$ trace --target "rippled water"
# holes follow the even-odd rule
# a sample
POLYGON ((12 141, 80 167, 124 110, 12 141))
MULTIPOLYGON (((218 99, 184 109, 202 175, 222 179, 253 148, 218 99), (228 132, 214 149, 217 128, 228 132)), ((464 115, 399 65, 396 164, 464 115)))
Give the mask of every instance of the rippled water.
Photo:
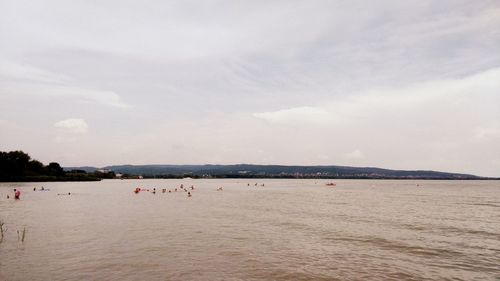
POLYGON ((402 181, 338 180, 336 187, 327 187, 324 180, 258 180, 264 187, 254 187, 255 181, 239 180, 106 180, 101 182, 79 183, 0 183, 0 219, 8 229, 0 246, 0 280, 427 280, 500 280, 500 181, 402 181), (182 183, 186 186, 194 185, 193 197, 188 198, 186 192, 161 193, 161 188, 173 189, 182 183), (15 186, 23 191, 21 200, 5 199, 15 186), (158 189, 156 194, 145 192, 136 195, 131 191, 138 186, 158 189), (24 243, 18 241, 17 232, 25 227, 27 231, 24 243), (32 191, 42 185, 51 191, 32 191), (224 191, 215 191, 218 186, 224 186, 224 191), (70 191, 70 196, 57 196, 70 191))

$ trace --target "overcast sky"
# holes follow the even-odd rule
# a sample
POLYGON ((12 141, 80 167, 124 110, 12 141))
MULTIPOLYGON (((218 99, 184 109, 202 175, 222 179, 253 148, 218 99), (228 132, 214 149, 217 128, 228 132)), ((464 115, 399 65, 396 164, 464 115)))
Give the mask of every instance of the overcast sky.
POLYGON ((234 1, 40 1, 0 0, 0 151, 22 150, 44 163, 56 161, 64 166, 126 164, 233 164, 237 163, 371 166, 399 169, 428 169, 500 177, 500 1, 398 1, 234 1))

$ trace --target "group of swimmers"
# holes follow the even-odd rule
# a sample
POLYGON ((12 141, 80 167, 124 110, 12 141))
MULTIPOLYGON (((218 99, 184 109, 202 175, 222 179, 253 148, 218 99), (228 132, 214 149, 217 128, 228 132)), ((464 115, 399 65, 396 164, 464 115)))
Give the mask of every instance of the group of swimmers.
MULTIPOLYGON (((134 193, 138 194, 139 192, 143 191, 150 192, 154 194, 156 194, 156 188, 154 188, 151 190, 138 187, 134 189, 134 193)), ((192 195, 190 191, 188 191, 187 187, 186 189, 182 183, 179 187, 179 191, 180 190, 182 190, 188 194, 188 197, 192 197, 192 195)), ((171 189, 162 188, 162 193, 166 193, 168 190, 168 193, 171 193, 172 191, 171 189)), ((188 188, 191 190, 195 190, 194 185, 192 185, 188 188)), ((178 190, 178 188, 174 188, 173 190, 173 192, 177 192, 178 190)))
MULTIPOLYGON (((13 190, 14 194, 14 198, 15 200, 19 200, 21 195, 21 191, 19 189, 15 188, 13 190)), ((7 195, 7 199, 10 199, 10 195, 8 193, 7 195)), ((35 188, 34 186, 33 191, 36 191, 36 187, 35 188)), ((42 185, 41 190, 44 190, 44 188, 42 185)))
MULTIPOLYGON (((187 187, 186 189, 182 183, 178 188, 174 188, 173 190, 165 188, 162 188, 161 191, 163 193, 169 193, 174 192, 181 191, 187 192, 188 197, 192 197, 191 191, 189 191, 187 187)), ((135 188, 133 192, 137 194, 142 191, 145 192, 150 192, 154 194, 156 194, 156 188, 151 189, 146 189, 138 187, 136 188, 135 188)), ((14 189, 14 199, 20 199, 21 194, 20 190, 16 189, 14 189)), ((43 191, 47 191, 50 189, 45 189, 43 186, 38 190, 43 191)), ((65 193, 61 194, 59 193, 56 195, 71 195, 70 191, 69 193, 65 193)), ((223 187, 219 187, 215 190, 219 191, 223 191, 223 187)), ((191 190, 195 189, 194 185, 191 185, 189 188, 191 190)), ((37 191, 37 187, 33 187, 33 191, 37 191)), ((255 183, 254 186, 259 186, 258 183, 255 183)), ((264 187, 265 185, 262 183, 260 186, 264 187)), ((7 195, 7 199, 11 198, 9 197, 11 196, 7 195)), ((250 183, 247 183, 247 186, 250 186, 250 183)))
MULTIPOLYGON (((21 191, 15 188, 14 190, 13 188, 14 194, 14 198, 15 200, 19 200, 21 195, 21 191)), ((10 199, 10 197, 8 193, 7 195, 7 199, 10 199)))
MULTIPOLYGON (((181 191, 187 192, 188 197, 192 197, 191 191, 189 191, 187 187, 186 189, 182 183, 179 187, 180 188, 174 188, 173 190, 164 188, 160 190, 163 192, 161 193, 166 193, 166 192, 170 193, 174 192, 181 191)), ((136 194, 137 194, 142 191, 143 192, 150 192, 154 194, 156 194, 156 188, 150 189, 148 189, 137 187, 132 191, 136 194)), ((217 187, 216 191, 223 191, 223 187, 221 186, 219 187, 217 187)), ((189 188, 190 190, 194 190, 195 188, 192 184, 189 188)))
MULTIPOLYGON (((15 188, 14 190, 13 188, 14 194, 14 198, 15 200, 19 200, 21 195, 21 191, 19 189, 15 188)), ((41 188, 33 187, 33 191, 50 191, 50 189, 46 188, 43 186, 39 187, 41 188)), ((59 193, 56 195, 71 195, 71 192, 67 192, 69 193, 59 193)), ((7 195, 7 199, 10 199, 11 196, 8 193, 7 195)))

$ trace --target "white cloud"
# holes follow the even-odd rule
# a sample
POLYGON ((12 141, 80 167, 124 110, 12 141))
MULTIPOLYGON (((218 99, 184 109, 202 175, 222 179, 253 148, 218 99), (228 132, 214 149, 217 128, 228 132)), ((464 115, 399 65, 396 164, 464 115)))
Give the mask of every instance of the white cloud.
POLYGON ((107 91, 87 89, 76 87, 51 87, 53 88, 40 89, 40 93, 42 93, 48 96, 52 95, 62 97, 74 97, 84 101, 96 102, 100 104, 124 109, 131 108, 129 104, 124 103, 119 95, 112 91, 107 91))
MULTIPOLYGON (((427 118, 429 109, 439 108, 444 113, 458 107, 462 110, 474 110, 468 106, 468 102, 474 103, 488 101, 500 101, 500 68, 496 68, 473 75, 459 79, 450 79, 431 81, 415 84, 404 88, 368 91, 364 93, 330 101, 326 101, 320 106, 306 106, 261 113, 256 113, 252 116, 276 123, 287 123, 300 121, 320 123, 347 122, 357 119, 377 120, 390 113, 397 115, 418 111, 422 111, 422 118, 427 118)), ((455 115, 463 112, 450 112, 455 115)))
POLYGON ((17 63, 6 59, 0 56, 0 77, 4 79, 8 79, 21 80, 33 82, 52 83, 57 83, 57 84, 70 82, 72 80, 69 76, 62 74, 49 71, 26 64, 17 63))
POLYGON ((301 122, 324 123, 332 120, 332 115, 326 110, 322 108, 306 106, 298 107, 270 112, 254 113, 253 116, 262 119, 275 123, 301 122))
POLYGON ((13 96, 14 98, 24 96, 29 96, 47 98, 67 98, 85 102, 91 102, 103 105, 126 109, 131 106, 125 103, 124 103, 119 95, 112 91, 107 91, 88 89, 77 86, 57 84, 39 83, 18 83, 14 81, 4 82, 0 81, 1 93, 5 96, 13 96))
POLYGON ((14 62, 0 56, 0 92, 4 97, 11 96, 18 96, 30 95, 48 98, 53 97, 60 97, 75 98, 79 100, 98 103, 109 106, 121 108, 127 108, 131 105, 124 103, 119 95, 112 91, 95 90, 80 86, 73 78, 68 75, 54 72, 27 64, 14 62))
POLYGON ((87 133, 89 127, 85 120, 77 118, 72 118, 68 119, 59 121, 54 124, 54 127, 64 129, 66 132, 76 134, 82 134, 87 133))

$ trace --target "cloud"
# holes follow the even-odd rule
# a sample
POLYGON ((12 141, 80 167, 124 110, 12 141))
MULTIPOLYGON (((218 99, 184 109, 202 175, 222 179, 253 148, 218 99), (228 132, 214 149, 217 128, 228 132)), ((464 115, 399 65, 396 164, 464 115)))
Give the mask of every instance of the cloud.
POLYGON ((272 112, 253 113, 253 116, 274 123, 302 122, 321 123, 331 121, 331 114, 326 110, 322 108, 306 106, 298 107, 280 110, 272 112))
POLYGON ((125 109, 132 107, 128 104, 124 103, 119 95, 112 91, 107 91, 87 89, 76 87, 50 87, 52 88, 39 89, 39 93, 49 96, 70 97, 74 97, 84 101, 95 102, 104 105, 125 109))
POLYGON ((62 83, 67 83, 73 80, 70 77, 66 75, 45 70, 31 65, 10 61, 0 56, 0 77, 4 79, 8 79, 26 81, 32 82, 55 83, 59 84, 62 83))
POLYGON ((38 83, 19 83, 14 81, 0 82, 1 91, 5 97, 9 95, 14 97, 27 96, 35 96, 45 98, 52 98, 56 97, 61 98, 70 98, 85 102, 91 102, 99 104, 123 109, 130 108, 130 105, 124 103, 119 95, 112 91, 106 91, 82 88, 77 86, 56 84, 38 83))
POLYGON ((27 64, 14 62, 0 57, 0 81, 1 93, 5 96, 14 96, 31 95, 45 97, 61 97, 76 98, 83 101, 92 102, 114 107, 123 108, 129 108, 130 106, 122 101, 121 97, 116 93, 112 91, 95 90, 80 86, 73 78, 68 75, 54 72, 27 64))
POLYGON ((374 120, 393 112, 394 114, 419 111, 428 114, 429 109, 439 108, 445 112, 457 107, 461 110, 467 109, 467 102, 475 103, 482 102, 479 97, 493 101, 500 101, 500 68, 495 68, 459 79, 447 79, 423 82, 415 84, 402 88, 369 91, 341 99, 326 101, 320 106, 303 106, 269 112, 256 113, 252 116, 276 123, 288 123, 300 121, 318 123, 347 122, 357 119, 374 120))
POLYGON ((68 119, 59 121, 54 124, 54 127, 64 129, 65 131, 66 132, 74 134, 84 134, 88 132, 89 127, 85 120, 76 118, 72 118, 68 119))

